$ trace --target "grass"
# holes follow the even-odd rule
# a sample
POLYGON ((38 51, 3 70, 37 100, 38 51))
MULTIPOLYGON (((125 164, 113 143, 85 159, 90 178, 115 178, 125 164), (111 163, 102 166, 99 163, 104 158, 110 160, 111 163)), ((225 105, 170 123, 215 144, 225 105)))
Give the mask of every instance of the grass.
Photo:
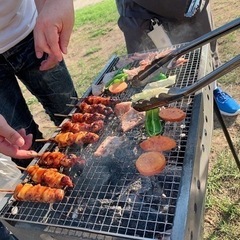
POLYGON ((81 9, 77 10, 76 9, 75 20, 75 29, 76 29, 86 24, 93 24, 95 27, 97 22, 98 29, 106 25, 106 23, 116 21, 116 8, 113 0, 104 0, 103 2, 97 3, 93 5, 87 6, 81 9))

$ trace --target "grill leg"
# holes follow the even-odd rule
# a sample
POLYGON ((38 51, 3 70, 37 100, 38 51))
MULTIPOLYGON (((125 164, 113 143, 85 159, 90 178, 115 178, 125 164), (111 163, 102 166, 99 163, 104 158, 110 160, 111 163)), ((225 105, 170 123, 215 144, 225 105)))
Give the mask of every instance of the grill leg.
POLYGON ((229 133, 226 126, 222 116, 215 100, 214 98, 214 110, 218 119, 219 123, 220 123, 225 136, 232 153, 237 165, 240 171, 240 162, 239 158, 232 141, 229 133))

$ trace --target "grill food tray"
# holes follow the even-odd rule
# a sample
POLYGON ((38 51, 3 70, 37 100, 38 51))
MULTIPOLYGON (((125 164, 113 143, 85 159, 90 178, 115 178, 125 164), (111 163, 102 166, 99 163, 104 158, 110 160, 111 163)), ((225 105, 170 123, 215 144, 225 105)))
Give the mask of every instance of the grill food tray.
MULTIPOLYGON (((87 161, 83 169, 74 168, 69 171, 74 183, 74 188, 67 190, 64 200, 60 203, 48 204, 15 201, 9 196, 9 201, 2 209, 0 213, 1 218, 15 234, 23 239, 28 239, 29 234, 33 234, 34 238, 30 237, 29 239, 38 239, 39 232, 51 235, 58 239, 106 239, 162 239, 193 239, 200 234, 201 219, 205 190, 206 173, 212 126, 212 90, 210 85, 203 90, 170 105, 181 109, 188 114, 182 123, 166 123, 163 135, 176 139, 177 147, 173 150, 166 153, 167 165, 162 173, 153 177, 145 177, 140 175, 135 168, 135 162, 140 153, 139 144, 141 140, 147 137, 143 125, 137 127, 130 131, 123 133, 120 128, 120 122, 116 116, 111 116, 106 123, 98 142, 82 147, 69 147, 66 153, 74 153, 81 156, 87 161), (98 158, 93 155, 98 146, 107 136, 120 136, 125 140, 112 156, 105 158, 98 158), (32 229, 26 236, 22 232, 32 229), (198 226, 194 225, 192 221, 198 224, 198 226)), ((177 75, 176 87, 184 87, 192 84, 203 75, 210 71, 212 66, 209 62, 209 46, 204 46, 185 55, 188 62, 182 66, 173 70, 167 70, 166 75, 177 75)), ((113 71, 118 63, 127 59, 114 56, 93 83, 100 83, 105 73, 113 71)), ((117 97, 122 101, 129 100, 132 95, 141 89, 131 88, 117 97)), ((55 148, 55 144, 46 144, 43 151, 51 151, 55 148)), ((91 94, 91 88, 89 88, 84 96, 91 94)))

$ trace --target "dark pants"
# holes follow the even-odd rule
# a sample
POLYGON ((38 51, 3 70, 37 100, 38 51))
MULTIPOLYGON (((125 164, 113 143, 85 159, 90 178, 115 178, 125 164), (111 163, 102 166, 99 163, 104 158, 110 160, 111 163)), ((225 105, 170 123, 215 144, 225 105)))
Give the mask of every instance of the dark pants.
MULTIPOLYGON (((120 15, 118 22, 119 27, 122 31, 124 35, 128 54, 150 50, 156 48, 156 46, 148 35, 148 32, 151 31, 151 18, 158 18, 162 24, 168 35, 173 45, 174 44, 179 44, 188 42, 193 40, 213 30, 214 28, 213 21, 210 9, 210 5, 206 3, 202 9, 196 13, 193 17, 189 18, 184 18, 181 20, 176 20, 160 16, 148 11, 131 0, 116 0, 116 4, 120 15)), ((218 62, 217 45, 215 40, 211 44, 211 49, 213 56, 216 61, 214 64, 218 66, 218 62)), ((156 5, 160 5, 160 2, 156 1, 156 5)), ((169 7, 175 7, 170 5, 169 5, 169 7)))
MULTIPOLYGON (((18 44, 2 54, 0 54, 0 97, 1 101, 0 108, 0 112, 6 119, 9 124, 15 129, 25 128, 27 133, 32 133, 34 138, 42 138, 42 133, 39 131, 38 126, 35 122, 32 115, 29 110, 17 80, 18 78, 38 100, 43 106, 46 112, 50 117, 53 122, 57 125, 61 123, 63 119, 54 115, 55 113, 66 114, 70 112, 71 108, 65 105, 71 102, 70 98, 71 96, 76 97, 77 95, 73 85, 73 83, 69 73, 65 65, 64 61, 60 62, 56 67, 46 71, 40 71, 39 68, 40 64, 43 59, 37 59, 35 55, 33 35, 32 33, 18 44)), ((36 144, 32 147, 38 151, 42 144, 36 144)))
POLYGON ((7 228, 1 223, 3 222, 0 222, 0 239, 3 240, 17 240, 17 238, 9 232, 7 228))

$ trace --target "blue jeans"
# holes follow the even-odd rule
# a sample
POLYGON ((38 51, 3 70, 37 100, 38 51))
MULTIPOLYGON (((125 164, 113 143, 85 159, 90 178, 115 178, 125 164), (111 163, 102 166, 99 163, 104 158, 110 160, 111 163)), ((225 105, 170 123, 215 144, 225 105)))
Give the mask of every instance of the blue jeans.
POLYGON ((1 223, 3 222, 0 222, 0 239, 3 240, 18 240, 14 235, 10 233, 6 227, 1 223))
MULTIPOLYGON (((47 113, 55 124, 58 125, 62 122, 63 118, 54 116, 55 113, 64 114, 68 114, 72 108, 65 105, 71 103, 70 97, 77 97, 75 89, 70 75, 63 61, 53 68, 46 71, 40 71, 39 69, 41 62, 47 57, 45 56, 41 59, 37 59, 35 55, 33 35, 32 33, 15 46, 2 54, 0 54, 0 97, 1 101, 0 108, 0 112, 6 119, 9 124, 15 129, 25 128, 27 133, 32 133, 34 138, 42 138, 42 134, 39 130, 38 125, 36 124, 23 96, 17 80, 18 78, 38 100, 42 105, 47 113)), ((34 143, 33 149, 38 150, 41 146, 41 144, 34 143)))

